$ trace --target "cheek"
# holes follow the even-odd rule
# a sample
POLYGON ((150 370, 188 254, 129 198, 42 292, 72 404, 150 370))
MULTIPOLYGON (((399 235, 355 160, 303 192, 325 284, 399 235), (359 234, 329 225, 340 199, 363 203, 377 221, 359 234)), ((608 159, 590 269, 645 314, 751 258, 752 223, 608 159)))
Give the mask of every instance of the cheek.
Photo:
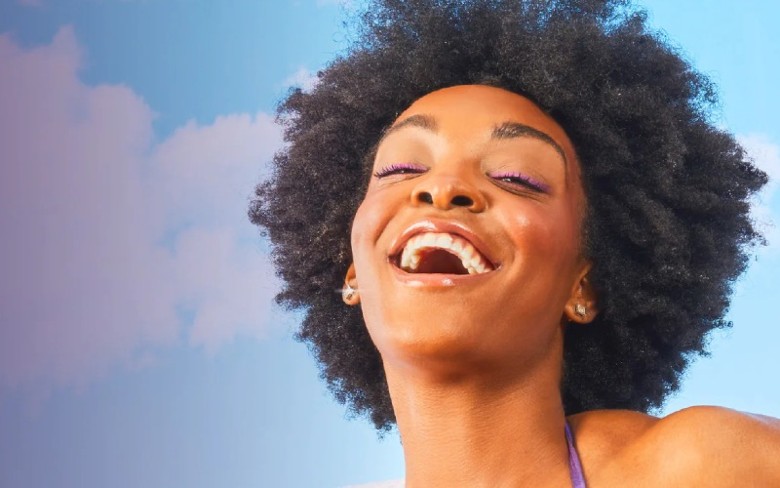
POLYGON ((351 231, 351 243, 353 263, 355 267, 356 278, 361 300, 360 306, 366 326, 374 344, 382 344, 384 340, 381 327, 378 331, 372 325, 382 323, 386 313, 383 307, 385 303, 383 299, 381 287, 381 269, 383 262, 383 253, 376 251, 381 249, 380 239, 387 222, 386 203, 375 197, 368 195, 357 209, 351 231))
POLYGON ((367 192, 357 210, 353 219, 351 233, 351 242, 353 257, 365 251, 369 248, 373 249, 378 244, 390 221, 400 210, 403 204, 409 197, 405 189, 401 187, 387 188, 380 187, 376 188, 369 187, 367 192))
POLYGON ((505 217, 512 222, 508 227, 512 243, 528 266, 536 271, 537 275, 545 275, 549 278, 558 281, 562 281, 563 273, 570 271, 579 258, 579 223, 577 218, 564 206, 553 208, 539 206, 533 206, 520 211, 511 212, 505 217))
POLYGON ((373 216, 366 204, 365 199, 358 208, 352 224, 350 240, 353 262, 355 264, 356 272, 359 279, 362 268, 361 263, 365 254, 365 246, 370 240, 373 216))
POLYGON ((354 217, 351 232, 351 243, 352 255, 358 281, 362 288, 367 287, 371 271, 375 267, 372 259, 376 259, 377 253, 373 252, 378 244, 382 229, 386 226, 387 212, 383 212, 378 198, 369 194, 359 206, 354 217))

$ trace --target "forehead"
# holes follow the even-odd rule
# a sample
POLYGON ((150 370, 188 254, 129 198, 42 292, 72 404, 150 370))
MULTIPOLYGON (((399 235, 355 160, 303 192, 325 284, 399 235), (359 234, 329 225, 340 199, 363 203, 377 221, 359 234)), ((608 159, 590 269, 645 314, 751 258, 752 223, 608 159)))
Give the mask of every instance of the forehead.
POLYGON ((574 152, 571 142, 563 129, 549 116, 530 100, 520 95, 500 88, 482 85, 459 85, 438 90, 430 93, 413 102, 396 120, 394 124, 415 115, 429 116, 435 121, 437 128, 450 133, 462 133, 466 137, 471 131, 490 130, 506 122, 517 122, 531 127, 548 135, 565 150, 568 159, 574 159, 574 152))

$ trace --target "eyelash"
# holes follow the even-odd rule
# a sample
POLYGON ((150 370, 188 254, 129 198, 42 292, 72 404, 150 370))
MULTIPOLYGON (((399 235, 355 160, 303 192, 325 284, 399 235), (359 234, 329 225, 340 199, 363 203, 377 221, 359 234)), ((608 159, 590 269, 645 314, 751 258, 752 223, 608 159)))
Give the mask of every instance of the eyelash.
POLYGON ((404 174, 415 174, 424 173, 427 169, 419 165, 408 163, 395 163, 378 170, 373 174, 377 178, 381 178, 393 175, 404 174))
MULTIPOLYGON (((515 186, 520 186, 542 193, 549 193, 549 185, 528 176, 515 172, 508 172, 506 173, 493 174, 487 175, 495 180, 503 183, 515 186)), ((374 174, 375 177, 380 179, 389 176, 407 174, 418 174, 426 172, 427 168, 411 163, 394 163, 378 170, 374 174)))
POLYGON ((520 186, 542 193, 549 193, 550 188, 547 184, 525 175, 514 172, 509 172, 507 173, 491 174, 490 177, 497 181, 515 186, 520 186))

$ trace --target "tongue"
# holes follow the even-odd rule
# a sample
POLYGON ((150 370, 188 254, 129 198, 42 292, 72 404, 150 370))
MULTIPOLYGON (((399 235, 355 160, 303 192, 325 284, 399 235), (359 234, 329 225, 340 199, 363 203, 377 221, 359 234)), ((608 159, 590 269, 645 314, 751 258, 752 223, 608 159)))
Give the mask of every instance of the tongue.
POLYGON ((452 274, 469 274, 462 264, 460 258, 444 250, 438 249, 432 249, 422 252, 420 262, 414 273, 429 273, 452 274))

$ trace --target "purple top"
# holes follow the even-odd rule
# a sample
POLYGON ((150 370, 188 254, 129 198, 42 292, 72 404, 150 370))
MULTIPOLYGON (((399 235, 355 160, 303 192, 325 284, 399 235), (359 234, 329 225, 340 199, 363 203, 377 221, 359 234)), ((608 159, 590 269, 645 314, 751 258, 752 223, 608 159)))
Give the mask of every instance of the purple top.
POLYGON ((565 431, 568 448, 569 458, 569 466, 571 479, 573 488, 586 488, 583 472, 579 457, 574 444, 574 441, 569 424, 566 422, 565 427, 565 431))

